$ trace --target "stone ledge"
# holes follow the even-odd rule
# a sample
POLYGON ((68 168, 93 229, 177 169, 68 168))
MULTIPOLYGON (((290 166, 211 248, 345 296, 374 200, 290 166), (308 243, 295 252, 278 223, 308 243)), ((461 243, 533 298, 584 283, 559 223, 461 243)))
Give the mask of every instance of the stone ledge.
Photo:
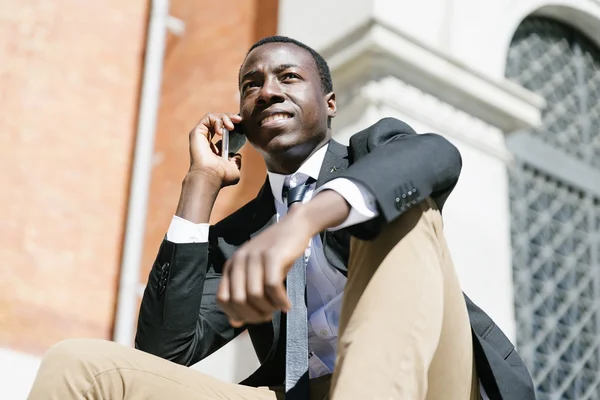
POLYGON ((535 94, 507 80, 494 80, 483 75, 439 52, 415 41, 395 29, 373 19, 320 52, 328 61, 333 74, 337 92, 343 102, 344 93, 351 93, 359 85, 386 77, 392 76, 441 100, 507 133, 524 129, 530 129, 541 123, 541 110, 545 105, 545 101, 535 94))
POLYGON ((338 94, 338 114, 334 122, 342 127, 354 124, 366 115, 371 115, 370 122, 372 123, 384 116, 394 115, 388 110, 394 110, 417 120, 431 127, 432 130, 457 139, 483 151, 489 155, 507 162, 512 160, 511 154, 507 151, 505 141, 505 134, 498 128, 476 117, 392 76, 388 76, 383 78, 366 82, 357 83, 356 87, 338 94))

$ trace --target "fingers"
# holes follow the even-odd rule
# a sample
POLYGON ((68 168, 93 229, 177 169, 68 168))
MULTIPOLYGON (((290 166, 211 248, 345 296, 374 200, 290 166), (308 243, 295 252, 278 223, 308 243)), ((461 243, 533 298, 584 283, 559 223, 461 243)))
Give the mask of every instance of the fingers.
MULTIPOLYGON (((239 327, 246 323, 260 323, 269 320, 274 308, 266 306, 262 303, 262 308, 257 308, 253 305, 257 303, 255 295, 249 296, 247 289, 247 273, 248 265, 245 255, 236 254, 232 259, 228 260, 224 268, 223 275, 217 293, 217 301, 223 311, 229 318, 230 324, 235 327, 239 327)), ((250 276, 250 281, 255 282, 260 278, 260 273, 256 274, 253 267, 253 272, 250 276)), ((254 289, 252 293, 257 293, 254 289)), ((253 289, 256 285, 257 284, 253 284, 253 289)))
POLYGON ((194 128, 190 131, 189 136, 191 159, 192 165, 202 155, 202 146, 208 146, 213 154, 221 156, 221 142, 214 143, 215 137, 222 137, 223 133, 223 129, 233 130, 235 128, 234 124, 241 123, 241 118, 239 115, 230 113, 208 113, 201 118, 194 128))
POLYGON ((285 278, 283 274, 283 269, 277 262, 274 256, 270 253, 264 256, 265 268, 265 275, 264 279, 265 295, 269 298, 270 302, 286 313, 291 307, 284 284, 283 283, 285 278))
POLYGON ((234 122, 237 123, 241 122, 241 117, 235 114, 209 114, 209 122, 212 127, 213 134, 222 135, 223 128, 230 131, 234 130, 234 122))
POLYGON ((278 264, 268 261, 263 252, 244 253, 242 249, 237 251, 231 259, 227 261, 224 267, 223 274, 217 293, 217 300, 222 309, 229 318, 231 326, 240 327, 245 323, 261 323, 270 320, 274 312, 278 310, 288 310, 289 306, 281 273, 277 274, 268 268, 281 270, 278 264), (278 283, 268 286, 266 280, 267 275, 275 281, 278 276, 282 278, 278 283))
POLYGON ((202 134, 211 142, 215 135, 221 136, 223 128, 230 131, 234 130, 234 123, 241 123, 241 118, 239 115, 231 113, 208 113, 197 123, 198 132, 202 134))
POLYGON ((242 122, 241 121, 241 116, 240 116, 236 114, 224 114, 222 120, 225 128, 230 131, 234 130, 234 124, 242 122))
POLYGON ((208 114, 208 120, 206 125, 209 130, 210 134, 210 140, 216 135, 221 136, 224 125, 223 119, 225 118, 225 114, 208 114))
POLYGON ((245 322, 255 323, 264 321, 269 314, 265 315, 259 310, 255 309, 249 301, 246 284, 247 280, 256 281, 256 271, 253 269, 254 275, 248 276, 248 265, 249 257, 242 253, 234 256, 233 263, 230 274, 230 303, 228 306, 238 318, 245 322))
POLYGON ((254 253, 248 256, 246 284, 247 302, 265 318, 270 318, 271 314, 277 309, 277 306, 269 301, 268 297, 265 297, 264 282, 264 269, 261 255, 254 253))
POLYGON ((219 286, 216 294, 216 298, 218 303, 222 309, 225 314, 229 317, 231 325, 235 327, 239 327, 242 321, 239 316, 235 315, 233 311, 230 306, 231 299, 230 290, 230 284, 229 273, 231 269, 231 263, 229 259, 224 266, 223 272, 219 286))

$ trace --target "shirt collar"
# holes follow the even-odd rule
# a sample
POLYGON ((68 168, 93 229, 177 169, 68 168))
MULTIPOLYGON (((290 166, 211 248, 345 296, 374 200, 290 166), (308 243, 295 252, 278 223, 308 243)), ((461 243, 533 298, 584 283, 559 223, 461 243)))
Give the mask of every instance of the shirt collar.
POLYGON ((301 179, 299 183, 302 183, 310 177, 317 180, 319 175, 324 158, 329 145, 328 143, 323 146, 308 158, 295 173, 289 175, 285 175, 267 171, 272 192, 274 197, 279 203, 283 203, 282 194, 283 185, 289 182, 291 177, 295 177, 298 175, 302 175, 301 179))

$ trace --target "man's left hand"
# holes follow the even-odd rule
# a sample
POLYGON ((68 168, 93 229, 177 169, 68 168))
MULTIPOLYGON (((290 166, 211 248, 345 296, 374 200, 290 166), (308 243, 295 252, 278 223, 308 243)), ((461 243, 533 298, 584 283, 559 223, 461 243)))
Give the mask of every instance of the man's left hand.
POLYGON ((297 213, 292 212, 272 226, 242 245, 224 265, 222 278, 217 293, 217 300, 222 309, 228 317, 232 326, 239 327, 245 324, 253 324, 265 322, 271 319, 273 313, 278 310, 286 312, 290 309, 291 305, 287 296, 284 283, 287 273, 297 258, 302 256, 309 243, 312 233, 307 220, 303 218, 297 213))
POLYGON ((312 236, 329 228, 337 226, 347 219, 350 211, 350 206, 343 197, 333 190, 323 190, 307 203, 294 206, 287 215, 276 224, 270 227, 241 246, 224 265, 222 278, 217 293, 217 301, 229 319, 232 326, 239 327, 245 324, 252 324, 265 322, 271 319, 274 312, 278 310, 286 312, 291 308, 284 283, 288 272, 297 258, 303 255, 312 236))

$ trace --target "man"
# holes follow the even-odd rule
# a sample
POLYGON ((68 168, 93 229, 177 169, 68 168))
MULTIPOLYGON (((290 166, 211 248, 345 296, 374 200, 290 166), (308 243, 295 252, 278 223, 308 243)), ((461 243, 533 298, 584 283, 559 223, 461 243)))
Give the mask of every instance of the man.
POLYGON ((30 398, 84 398, 269 399, 282 398, 285 369, 286 337, 285 312, 292 307, 286 295, 285 277, 297 258, 306 260, 310 390, 312 399, 480 399, 480 381, 485 395, 492 399, 534 399, 532 383, 513 346, 487 316, 462 295, 442 232, 441 208, 458 180, 461 166, 460 154, 448 141, 435 134, 416 135, 410 127, 395 119, 385 119, 352 137, 349 148, 331 140, 330 120, 336 115, 336 101, 327 64, 314 50, 290 38, 274 37, 261 40, 251 48, 240 69, 240 114, 206 114, 190 134, 190 168, 183 182, 180 202, 151 272, 141 306, 136 343, 137 351, 104 341, 74 340, 55 345, 44 358, 30 398), (230 130, 240 123, 250 143, 263 155, 269 172, 267 181, 255 199, 216 225, 207 225, 218 190, 239 180, 240 157, 222 158, 213 140, 224 127, 230 130), (187 368, 222 347, 247 328, 262 366, 240 385, 221 382, 187 368), (308 193, 288 209, 286 200, 295 187, 305 187, 308 193))

